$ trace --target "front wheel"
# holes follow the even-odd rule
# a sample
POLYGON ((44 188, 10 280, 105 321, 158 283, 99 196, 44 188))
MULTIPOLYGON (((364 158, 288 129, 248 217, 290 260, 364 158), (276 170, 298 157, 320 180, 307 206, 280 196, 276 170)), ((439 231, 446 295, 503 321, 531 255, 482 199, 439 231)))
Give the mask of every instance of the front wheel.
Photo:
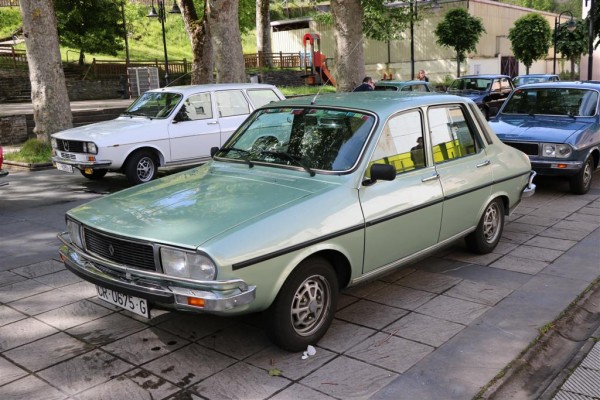
POLYGON ((157 172, 158 164, 154 155, 150 151, 141 150, 132 154, 125 165, 124 172, 130 183, 135 185, 148 182, 155 178, 157 172))
POLYGON ((282 348, 289 351, 301 351, 306 349, 308 345, 317 343, 327 331, 332 322, 337 302, 339 284, 337 277, 330 263, 319 257, 315 257, 306 260, 299 265, 286 280, 274 302, 267 312, 267 332, 273 342, 282 348))
POLYGON ((494 250, 500 239, 503 231, 504 223, 504 206, 501 200, 497 198, 493 200, 487 205, 475 231, 466 236, 465 241, 469 250, 478 254, 487 254, 494 250))
POLYGON ((590 155, 585 161, 583 165, 581 170, 574 176, 569 180, 570 188, 571 192, 575 194, 584 194, 588 192, 591 186, 593 172, 594 168, 593 161, 590 155))
POLYGON ((80 170, 80 173, 85 177, 91 180, 98 180, 102 179, 107 173, 109 171, 105 169, 95 169, 90 173, 88 173, 84 170, 80 170))

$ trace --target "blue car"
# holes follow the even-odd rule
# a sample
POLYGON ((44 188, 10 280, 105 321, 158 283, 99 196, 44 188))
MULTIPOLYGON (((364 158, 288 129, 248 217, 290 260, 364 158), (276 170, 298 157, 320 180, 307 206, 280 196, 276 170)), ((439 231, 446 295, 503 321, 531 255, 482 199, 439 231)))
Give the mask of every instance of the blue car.
POLYGON ((456 78, 447 89, 447 93, 469 98, 475 102, 487 119, 495 115, 514 88, 513 84, 509 76, 505 75, 468 75, 456 78))
POLYGON ((522 151, 528 155, 534 171, 541 176, 563 176, 569 179, 571 193, 584 194, 589 191, 594 170, 598 167, 600 156, 600 82, 552 82, 519 86, 506 101, 497 116, 489 121, 490 125, 500 139, 504 143, 522 151))

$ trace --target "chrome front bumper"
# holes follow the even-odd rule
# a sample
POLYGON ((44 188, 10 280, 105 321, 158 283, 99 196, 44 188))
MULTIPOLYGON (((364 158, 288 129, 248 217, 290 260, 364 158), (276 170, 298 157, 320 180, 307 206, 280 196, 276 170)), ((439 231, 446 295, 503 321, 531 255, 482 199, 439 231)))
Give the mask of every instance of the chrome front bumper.
POLYGON ((198 281, 190 279, 172 277, 160 273, 135 269, 122 265, 117 265, 93 255, 85 253, 70 242, 68 232, 58 233, 58 238, 63 244, 59 249, 61 259, 68 269, 83 279, 99 286, 123 293, 143 298, 164 308, 201 313, 207 312, 218 313, 242 307, 254 301, 256 286, 248 286, 243 280, 213 281, 198 281), (204 300, 204 306, 200 307, 188 304, 188 298, 200 299, 204 300))
POLYGON ((74 159, 65 158, 56 156, 51 157, 53 163, 59 163, 73 166, 79 169, 90 168, 100 168, 105 169, 109 167, 112 163, 112 161, 108 160, 89 161, 85 161, 74 159))

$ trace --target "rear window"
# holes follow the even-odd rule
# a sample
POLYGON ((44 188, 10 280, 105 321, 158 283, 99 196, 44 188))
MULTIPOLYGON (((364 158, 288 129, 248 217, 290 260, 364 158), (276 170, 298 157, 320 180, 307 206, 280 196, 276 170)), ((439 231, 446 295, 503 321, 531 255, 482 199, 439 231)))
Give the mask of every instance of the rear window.
POLYGON ((516 89, 515 91, 504 107, 503 114, 537 114, 550 115, 581 116, 593 116, 597 113, 599 96, 597 91, 584 89, 562 88, 538 88, 534 89, 516 89))

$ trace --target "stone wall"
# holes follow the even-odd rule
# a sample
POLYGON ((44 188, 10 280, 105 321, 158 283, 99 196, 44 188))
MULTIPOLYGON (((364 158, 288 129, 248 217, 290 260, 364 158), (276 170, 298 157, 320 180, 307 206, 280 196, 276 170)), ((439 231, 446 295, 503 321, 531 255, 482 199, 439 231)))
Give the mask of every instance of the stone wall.
POLYGON ((0 117, 0 142, 4 145, 12 145, 25 142, 28 138, 26 115, 17 115, 15 116, 8 116, 0 117))
POLYGON ((70 101, 91 100, 108 99, 121 98, 123 87, 119 80, 90 81, 88 80, 69 80, 67 83, 67 88, 70 101))

